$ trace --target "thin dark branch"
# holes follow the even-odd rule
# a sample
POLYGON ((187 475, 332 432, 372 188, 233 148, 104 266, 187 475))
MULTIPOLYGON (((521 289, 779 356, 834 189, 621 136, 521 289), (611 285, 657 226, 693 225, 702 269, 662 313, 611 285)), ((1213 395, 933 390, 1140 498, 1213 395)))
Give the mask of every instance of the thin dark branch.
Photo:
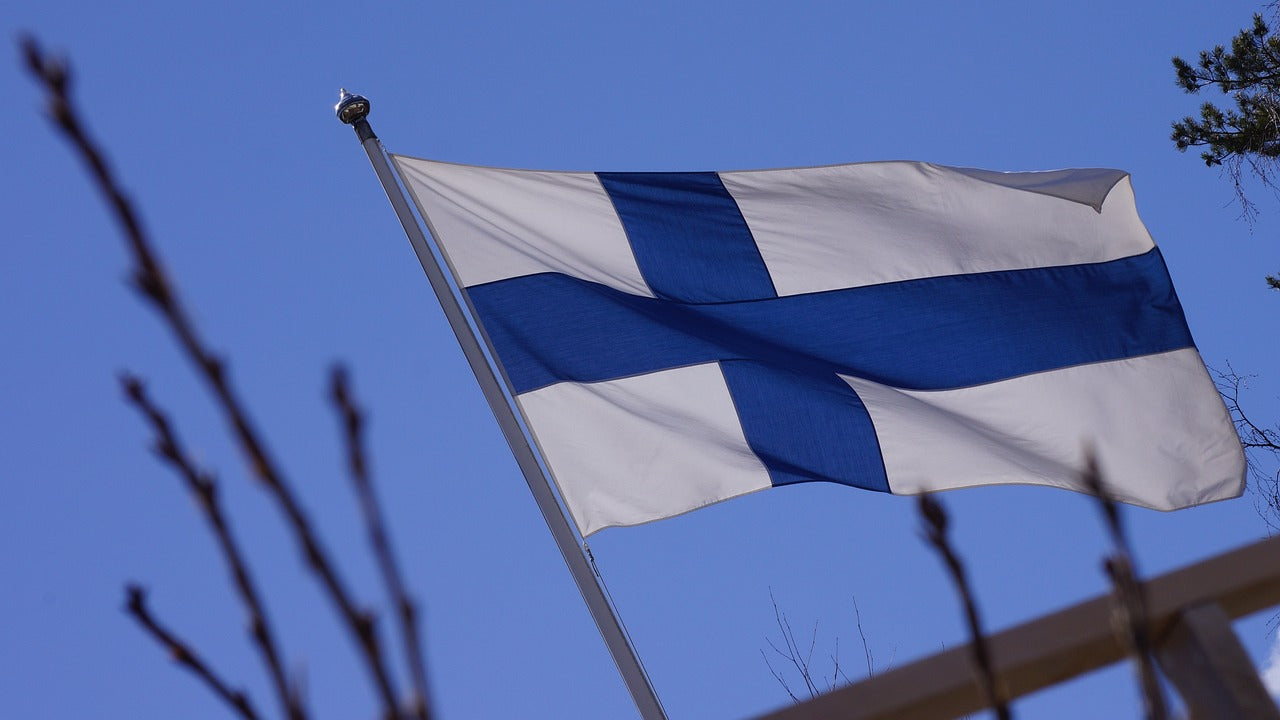
POLYGON ((875 672, 874 658, 865 634, 857 601, 855 595, 852 599, 855 612, 855 617, 856 625, 864 651, 868 679, 874 676, 875 672))
POLYGON ((331 396, 342 425, 348 456, 349 472, 359 500, 370 543, 384 579, 388 594, 398 610, 403 646, 415 691, 412 706, 413 715, 421 720, 428 720, 430 716, 428 688, 424 657, 420 642, 416 606, 408 594, 385 530, 385 524, 370 477, 364 449, 363 434, 364 421, 363 414, 353 399, 346 369, 336 365, 331 372, 331 396))
POLYGON ((833 690, 839 683, 841 677, 846 677, 840 666, 839 653, 839 637, 834 638, 833 651, 829 658, 832 663, 832 676, 827 688, 828 691, 833 690))
POLYGON ((1259 514, 1272 532, 1280 532, 1280 472, 1266 469, 1268 463, 1259 458, 1259 453, 1269 454, 1273 459, 1280 456, 1280 428, 1269 428, 1258 425, 1245 413, 1240 400, 1241 392, 1250 377, 1238 374, 1228 362, 1226 372, 1216 369, 1212 370, 1217 388, 1225 403, 1247 455, 1249 471, 1254 480, 1253 489, 1256 493, 1255 506, 1259 514))
POLYGON ((796 640, 794 632, 787 617, 783 614, 784 635, 787 640, 789 653, 793 663, 800 672, 810 696, 814 697, 817 693, 812 677, 810 662, 802 657, 800 646, 796 640))
MULTIPOLYGON (((818 622, 815 620, 811 636, 811 640, 808 652, 804 661, 806 668, 812 668, 812 658, 814 650, 816 646, 816 641, 818 629, 818 622)), ((815 695, 817 693, 816 685, 810 682, 811 688, 815 695)))
POLYGON ((1226 372, 1214 370, 1215 380, 1219 392, 1223 397, 1232 418, 1236 425, 1244 448, 1259 449, 1280 453, 1280 432, 1258 425, 1245 414, 1240 404, 1240 391, 1247 378, 1236 373, 1228 362, 1226 372))
POLYGON ((1152 647, 1148 631, 1145 593, 1138 581, 1131 550, 1117 505, 1106 488, 1095 455, 1090 451, 1086 468, 1082 478, 1085 485, 1096 497, 1113 545, 1113 554, 1104 561, 1104 569, 1112 583, 1118 601, 1114 618, 1119 632, 1127 638, 1130 654, 1134 662, 1147 720, 1164 720, 1168 714, 1151 653, 1152 647))
POLYGON ((987 702, 1000 720, 1008 720, 1012 717, 1005 694, 1001 692, 996 677, 989 647, 981 623, 974 596, 971 590, 963 564, 951 546, 947 534, 948 518, 942 505, 928 495, 919 495, 918 508, 924 522, 925 537, 942 558, 956 587, 962 603, 970 635, 973 657, 987 702))
MULTIPOLYGON (((813 680, 811 662, 813 649, 816 644, 816 625, 807 658, 796 640, 794 631, 786 615, 782 613, 770 588, 769 592, 776 622, 787 651, 780 650, 771 638, 765 638, 771 649, 780 657, 790 662, 802 679, 810 698, 816 697, 819 692, 813 680)), ((799 700, 776 670, 769 663, 766 655, 766 664, 788 693, 797 703, 799 700)))
POLYGON ((263 659, 285 716, 293 720, 305 720, 306 716, 301 699, 291 691, 263 603, 248 570, 246 561, 233 536, 220 503, 216 481, 211 475, 198 469, 180 443, 168 418, 151 400, 142 381, 132 375, 125 375, 120 379, 127 399, 147 419, 155 436, 153 449, 157 456, 177 472, 203 512, 232 575, 235 587, 249 617, 250 634, 263 659))
POLYGON ((246 695, 241 691, 232 689, 229 685, 210 669, 208 665, 192 650, 190 646, 157 622, 147 608, 145 590, 138 585, 128 585, 126 589, 127 597, 126 610, 156 641, 168 650, 174 661, 186 668, 202 680, 211 690, 240 716, 246 720, 258 720, 259 716, 246 695))
POLYGON ((387 719, 399 717, 396 694, 378 641, 373 614, 357 606, 320 543, 289 485, 251 422, 246 409, 232 387, 223 361, 207 349, 167 278, 132 205, 119 186, 102 153, 89 138, 70 98, 67 65, 44 55, 32 38, 25 38, 22 45, 29 70, 46 90, 51 118, 78 151, 119 220, 134 261, 133 280, 136 289, 162 315, 179 344, 207 384, 254 473, 276 501, 303 552, 307 564, 318 577, 362 653, 387 719))
MULTIPOLYGON (((799 704, 801 700, 791 689, 784 676, 774 669, 763 649, 760 652, 763 660, 772 675, 788 694, 795 703, 799 704)), ((777 650, 775 646, 774 650, 777 650)))

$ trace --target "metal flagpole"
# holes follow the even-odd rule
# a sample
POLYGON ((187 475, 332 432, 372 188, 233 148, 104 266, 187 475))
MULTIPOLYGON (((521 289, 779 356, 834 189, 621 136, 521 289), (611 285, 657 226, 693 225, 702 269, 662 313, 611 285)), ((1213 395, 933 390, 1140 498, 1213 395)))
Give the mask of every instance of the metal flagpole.
POLYGON ((399 219, 510 447, 557 545, 639 711, 644 720, 666 720, 666 714, 609 600, 598 581, 575 533, 563 513, 547 478, 510 402, 503 390, 501 375, 488 360, 460 302, 450 286, 445 271, 437 261, 426 237, 402 191, 381 144, 367 121, 370 105, 368 99, 342 90, 335 112, 343 123, 352 125, 399 219))

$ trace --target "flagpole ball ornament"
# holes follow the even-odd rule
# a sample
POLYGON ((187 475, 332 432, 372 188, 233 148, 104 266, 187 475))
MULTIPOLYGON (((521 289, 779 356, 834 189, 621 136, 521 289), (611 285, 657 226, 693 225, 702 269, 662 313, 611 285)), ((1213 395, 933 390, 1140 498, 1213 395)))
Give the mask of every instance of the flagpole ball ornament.
POLYGON ((335 106, 335 112, 339 120, 346 124, 354 124, 365 119, 370 111, 370 103, 367 98, 357 94, 352 94, 344 88, 340 90, 340 100, 335 106))
POLYGON ((377 138, 367 120, 370 109, 370 101, 361 95, 349 93, 344 87, 340 92, 340 98, 334 109, 337 117, 342 122, 352 126, 361 142, 377 138))

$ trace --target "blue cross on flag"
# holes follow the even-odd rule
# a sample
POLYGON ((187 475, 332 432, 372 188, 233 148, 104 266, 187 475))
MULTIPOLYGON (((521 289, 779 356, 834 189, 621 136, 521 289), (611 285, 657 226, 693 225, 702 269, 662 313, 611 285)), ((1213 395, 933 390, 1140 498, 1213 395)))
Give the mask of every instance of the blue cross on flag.
POLYGON ((491 169, 392 156, 502 367, 512 393, 581 534, 665 518, 767 487, 821 480, 901 495, 989 484, 1029 483, 1079 490, 1087 452, 1095 453, 1117 500, 1167 510, 1238 496, 1243 490, 1245 466, 1241 444, 1194 344, 1162 258, 1138 216, 1128 174, 1114 169, 1003 173, 903 161, 726 173, 583 173, 491 169))

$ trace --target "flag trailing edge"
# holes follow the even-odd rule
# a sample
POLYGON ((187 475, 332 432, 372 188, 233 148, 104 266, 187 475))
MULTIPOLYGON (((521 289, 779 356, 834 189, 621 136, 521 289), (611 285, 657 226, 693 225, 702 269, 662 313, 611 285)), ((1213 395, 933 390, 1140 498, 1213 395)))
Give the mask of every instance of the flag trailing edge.
POLYGON ((1238 496, 1244 487, 1245 458, 1231 421, 1192 340, 1159 250, 1138 217, 1129 176, 1115 169, 1004 173, 912 162, 881 162, 809 168, 713 173, 604 173, 509 170, 452 164, 391 155, 510 383, 511 393, 581 534, 665 518, 768 487, 823 480, 902 495, 991 484, 1037 484, 1079 490, 1087 452, 1096 454, 1116 499, 1164 511, 1238 496))

